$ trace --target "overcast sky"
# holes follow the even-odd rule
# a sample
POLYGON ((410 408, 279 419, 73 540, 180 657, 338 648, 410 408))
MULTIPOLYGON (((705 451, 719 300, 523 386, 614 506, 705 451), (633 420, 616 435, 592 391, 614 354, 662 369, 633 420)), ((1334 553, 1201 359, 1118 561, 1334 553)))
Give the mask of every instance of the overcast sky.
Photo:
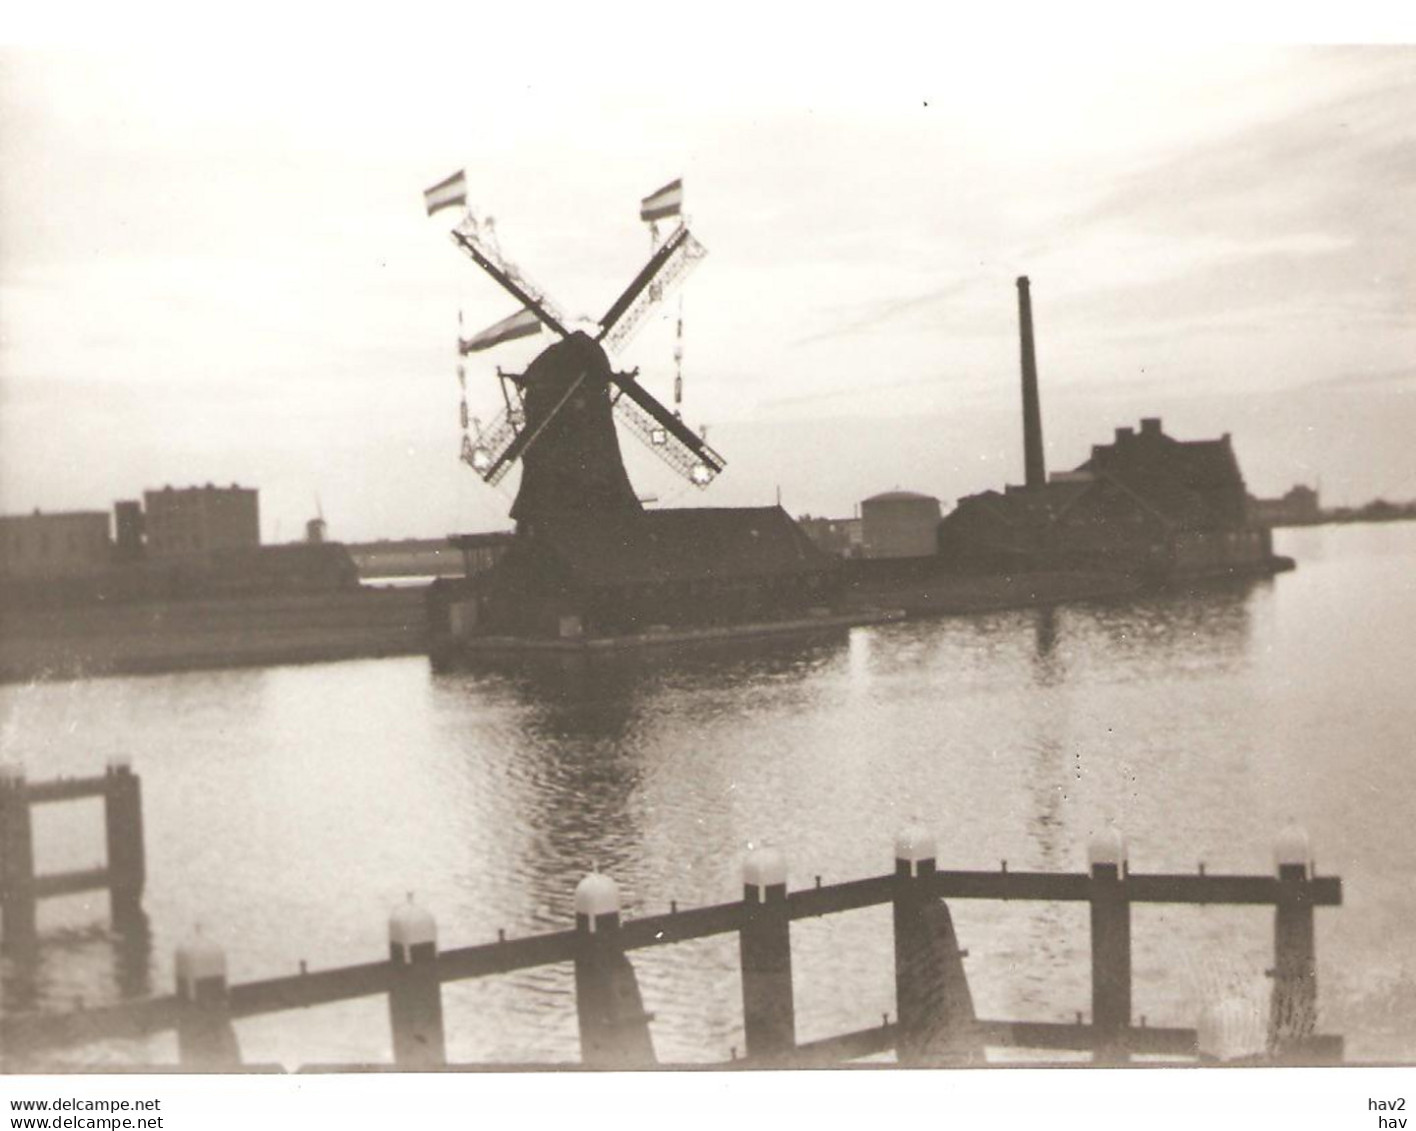
MULTIPOLYGON (((1029 48, 952 40, 943 21, 857 39, 852 29, 672 30, 619 38, 583 11, 554 37, 524 8, 516 18, 432 20, 384 45, 374 28, 349 43, 308 23, 278 42, 179 25, 160 42, 6 49, 0 76, 0 510, 101 509, 153 486, 235 481, 261 487, 264 537, 290 540, 320 503, 336 537, 358 539, 504 527, 515 476, 493 491, 457 463, 456 311, 473 331, 516 309, 447 239, 454 214, 423 215, 421 190, 464 166, 473 203, 496 218, 504 250, 573 314, 602 314, 648 253, 638 198, 681 175, 694 230, 710 254, 685 286, 685 415, 729 460, 728 472, 701 496, 625 446, 637 487, 667 503, 763 504, 780 488, 789 510, 846 514, 861 496, 903 485, 945 498, 1020 479, 1015 276, 1032 276, 1049 466, 1068 467, 1143 412, 1186 439, 1232 431, 1250 484, 1263 492, 1318 479, 1334 501, 1416 496, 1416 130, 1416 51, 1409 48, 1085 48, 1037 35, 1029 48)), ((673 373, 668 315, 618 358, 667 401, 673 373)), ((521 366, 540 348, 534 339, 470 361, 472 412, 489 417, 500 402, 493 366, 521 366)))

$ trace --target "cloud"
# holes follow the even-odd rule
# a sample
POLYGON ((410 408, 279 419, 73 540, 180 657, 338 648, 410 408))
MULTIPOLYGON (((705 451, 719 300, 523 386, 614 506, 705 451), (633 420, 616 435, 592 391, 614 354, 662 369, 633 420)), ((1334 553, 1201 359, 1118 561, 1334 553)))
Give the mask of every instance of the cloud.
MULTIPOLYGON (((1042 365, 1051 391, 1112 381, 1176 394, 1194 388, 1296 387, 1342 373, 1391 370, 1416 351, 1412 262, 1416 143, 1410 141, 1412 52, 1228 53, 1222 60, 1164 53, 1057 52, 1049 45, 1005 60, 984 50, 960 68, 935 65, 887 83, 843 82, 796 91, 781 73, 771 87, 671 84, 646 101, 638 79, 615 89, 500 63, 497 76, 467 75, 459 45, 380 61, 370 82, 367 57, 284 50, 255 64, 244 52, 4 58, 0 73, 0 121, 7 159, 0 172, 0 369, 6 498, 45 503, 44 443, 84 453, 96 495, 169 434, 170 478, 210 479, 209 459, 319 487, 317 451, 368 452, 338 465, 355 495, 361 475, 405 528, 448 524, 450 485, 404 482, 396 439, 442 450, 457 409, 451 343, 459 306, 475 327, 509 314, 507 296, 458 255, 420 209, 420 189, 465 163, 479 205, 499 217, 507 250, 571 310, 601 311, 645 258, 637 198, 676 174, 685 176, 696 232, 712 252, 686 288, 688 410, 695 419, 784 421, 830 410, 857 418, 902 410, 972 416, 991 397, 1013 409, 1017 362, 1015 276, 1032 275, 1042 365)), ((672 377, 672 317, 654 321, 623 359, 662 391, 672 377)), ((509 353, 468 366, 473 413, 497 401, 491 369, 509 353)), ((835 457, 791 450, 778 458, 796 469, 835 457)), ((430 457, 417 474, 457 476, 454 443, 444 473, 430 457)))

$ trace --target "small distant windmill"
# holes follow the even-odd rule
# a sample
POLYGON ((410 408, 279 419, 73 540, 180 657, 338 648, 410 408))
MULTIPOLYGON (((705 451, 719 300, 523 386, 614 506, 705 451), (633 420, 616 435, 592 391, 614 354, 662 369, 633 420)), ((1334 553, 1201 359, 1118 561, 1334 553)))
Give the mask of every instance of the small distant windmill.
MULTIPOLYGON (((511 513, 520 523, 554 512, 641 508, 625 472, 613 421, 615 417, 658 456, 696 487, 707 487, 726 464, 720 455, 637 382, 637 370, 622 373, 611 368, 608 353, 622 350, 657 302, 707 254, 681 221, 595 325, 576 330, 542 289, 500 252, 491 218, 479 220, 470 210, 451 233, 454 243, 521 304, 520 310, 469 339, 458 338, 462 356, 547 330, 558 337, 521 374, 498 371, 506 409, 486 427, 475 421, 475 435, 464 436, 463 459, 487 482, 496 485, 518 459, 524 467, 520 488, 511 513)), ((424 193, 429 215, 443 208, 466 205, 465 176, 460 172, 424 193)))
POLYGON ((325 542, 327 537, 327 524, 322 511, 322 506, 319 495, 315 495, 316 508, 316 517, 306 521, 306 542, 312 544, 321 544, 325 542))

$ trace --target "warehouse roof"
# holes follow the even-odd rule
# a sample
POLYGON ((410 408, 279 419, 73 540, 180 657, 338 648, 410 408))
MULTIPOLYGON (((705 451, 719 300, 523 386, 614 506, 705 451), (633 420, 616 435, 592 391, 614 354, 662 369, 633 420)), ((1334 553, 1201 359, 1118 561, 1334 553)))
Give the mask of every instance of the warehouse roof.
POLYGON ((577 580, 589 585, 638 584, 663 581, 781 576, 831 569, 832 562, 779 506, 756 508, 697 508, 565 514, 539 521, 533 540, 549 548, 577 580))

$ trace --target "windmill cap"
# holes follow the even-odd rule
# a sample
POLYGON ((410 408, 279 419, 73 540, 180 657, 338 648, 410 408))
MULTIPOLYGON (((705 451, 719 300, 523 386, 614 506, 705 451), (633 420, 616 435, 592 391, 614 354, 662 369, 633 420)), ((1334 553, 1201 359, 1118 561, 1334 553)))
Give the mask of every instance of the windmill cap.
POLYGON ((592 919, 603 915, 619 913, 620 907, 620 895, 618 886, 612 878, 599 872, 593 872, 586 875, 579 883, 574 894, 574 910, 577 916, 584 915, 592 919))
POLYGON ((787 865, 783 852, 773 847, 761 847, 749 852, 743 863, 743 880, 745 885, 762 888, 787 884, 787 865))
POLYGON ((918 822, 912 822, 900 831, 895 840, 895 858, 900 861, 915 863, 936 858, 937 848, 935 837, 928 829, 918 822))

